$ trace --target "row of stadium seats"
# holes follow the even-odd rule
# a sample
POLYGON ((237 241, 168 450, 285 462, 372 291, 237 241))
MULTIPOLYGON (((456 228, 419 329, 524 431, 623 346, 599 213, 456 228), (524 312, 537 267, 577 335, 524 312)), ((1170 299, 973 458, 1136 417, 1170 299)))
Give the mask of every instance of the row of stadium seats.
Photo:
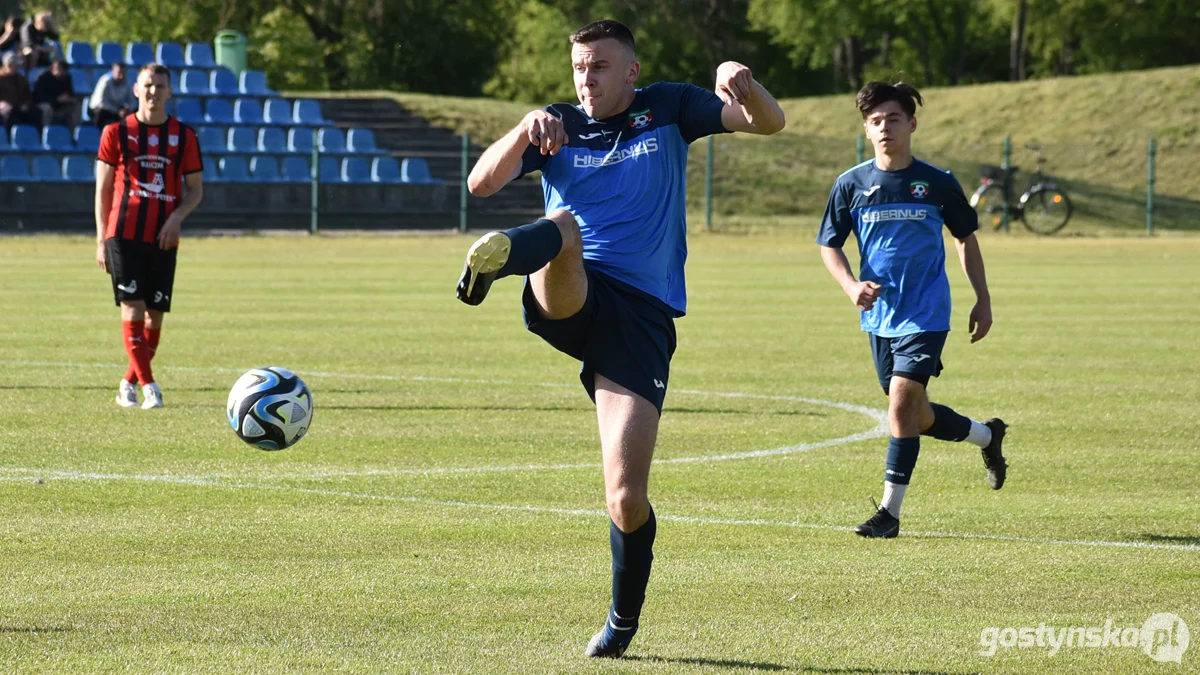
POLYGON ((331 122, 324 118, 319 102, 309 99, 299 99, 291 103, 281 98, 268 98, 263 105, 257 99, 241 98, 236 99, 210 98, 202 106, 199 100, 191 98, 180 98, 173 101, 173 106, 169 105, 168 110, 182 122, 196 126, 208 124, 228 126, 234 124, 248 125, 295 126, 313 127, 332 126, 331 122))
MULTIPOLYGON (((408 158, 399 163, 391 157, 378 157, 369 162, 363 157, 351 157, 339 161, 333 158, 322 158, 319 163, 319 183, 350 183, 354 184, 387 183, 441 184, 440 180, 431 177, 426 162, 419 158, 408 158)), ((311 181, 311 164, 301 157, 287 157, 281 164, 271 157, 254 157, 247 162, 246 157, 228 156, 206 160, 203 173, 205 182, 218 183, 307 183, 311 181)), ((23 156, 15 155, 0 156, 0 182, 95 182, 95 159, 85 155, 71 155, 61 158, 49 155, 34 156, 29 163, 23 156)))
POLYGON ((217 67, 211 45, 207 43, 189 43, 186 48, 177 43, 169 42, 158 43, 156 47, 144 42, 132 42, 125 45, 114 42, 99 42, 94 50, 91 43, 72 41, 67 43, 65 51, 60 49, 69 65, 86 67, 101 66, 109 66, 115 63, 123 63, 135 68, 152 63, 159 63, 170 68, 191 68, 212 69, 217 67))
MULTIPOLYGON (((278 97, 278 93, 268 87, 266 77, 262 71, 252 70, 243 71, 239 77, 222 66, 209 71, 186 69, 181 72, 175 70, 171 70, 171 83, 174 93, 189 96, 221 96, 228 97, 247 96, 263 98, 270 97, 278 97)), ((74 92, 79 96, 90 95, 101 77, 106 73, 110 72, 110 68, 92 68, 72 67, 70 70, 74 92)), ((32 84, 45 68, 37 68, 30 72, 28 78, 32 84)))
MULTIPOLYGON (((286 132, 278 127, 224 127, 206 126, 198 129, 197 133, 202 152, 225 154, 311 154, 315 143, 319 152, 325 154, 381 155, 386 153, 376 145, 374 134, 368 129, 354 128, 345 133, 341 129, 333 128, 312 129, 304 127, 295 127, 286 132)), ((72 153, 94 153, 98 151, 101 131, 93 126, 79 126, 73 132, 65 126, 51 125, 40 131, 35 127, 27 125, 14 125, 9 136, 0 133, 0 153, 7 152, 36 154, 45 152, 72 153)))

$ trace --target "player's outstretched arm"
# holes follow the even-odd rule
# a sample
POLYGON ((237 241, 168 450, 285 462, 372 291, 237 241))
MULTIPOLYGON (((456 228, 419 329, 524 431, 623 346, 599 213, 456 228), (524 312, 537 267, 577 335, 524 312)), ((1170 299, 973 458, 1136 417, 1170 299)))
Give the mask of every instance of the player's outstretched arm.
POLYGON ((731 132, 743 132, 762 135, 770 135, 782 130, 786 123, 785 115, 778 103, 774 98, 763 86, 753 79, 750 69, 744 65, 730 60, 718 66, 715 89, 715 93, 727 104, 722 111, 722 122, 725 129, 731 132))
POLYGON ((568 140, 561 120, 544 110, 536 110, 527 114, 517 126, 486 149, 470 173, 468 179, 468 188, 471 194, 478 197, 487 197, 494 194, 521 174, 523 154, 530 145, 539 147, 542 155, 556 155, 568 140))
POLYGON ((973 233, 962 239, 955 239, 957 252, 964 271, 975 292, 977 300, 971 311, 969 319, 969 329, 972 343, 979 341, 987 335, 992 325, 992 318, 990 294, 987 283, 984 265, 977 238, 973 233))
POLYGON ((870 281, 859 281, 855 278, 844 252, 840 247, 822 246, 821 251, 822 260, 827 269, 855 305, 855 306, 864 311, 870 310, 879 296, 880 287, 877 283, 870 281))

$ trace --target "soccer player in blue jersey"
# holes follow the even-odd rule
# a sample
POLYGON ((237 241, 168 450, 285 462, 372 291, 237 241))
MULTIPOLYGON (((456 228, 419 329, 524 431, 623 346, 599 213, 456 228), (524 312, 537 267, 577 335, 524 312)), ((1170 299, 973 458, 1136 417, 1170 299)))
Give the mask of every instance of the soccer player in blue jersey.
POLYGON ((715 93, 691 85, 661 82, 639 89, 634 86, 640 74, 632 32, 618 21, 606 20, 590 23, 569 37, 578 105, 559 103, 528 113, 520 124, 486 150, 468 177, 471 193, 486 198, 525 173, 541 170, 547 216, 534 223, 484 235, 471 246, 456 293, 464 303, 479 305, 495 278, 526 275, 522 304, 528 329, 562 352, 582 361, 580 381, 595 402, 601 442, 612 555, 612 603, 604 627, 592 639, 584 652, 591 657, 621 657, 636 632, 650 572, 657 523, 648 496, 649 471, 676 343, 674 319, 685 315, 685 183, 688 144, 706 135, 737 131, 770 135, 784 128, 784 114, 772 96, 739 63, 725 62, 717 69, 715 93))
POLYGON ((941 353, 950 328, 951 302, 942 231, 943 225, 954 238, 961 265, 977 296, 967 326, 973 343, 986 337, 992 325, 991 305, 980 248, 976 238, 977 218, 956 179, 948 172, 912 157, 911 136, 917 127, 916 106, 924 101, 912 85, 870 82, 857 94, 857 103, 863 117, 865 133, 875 148, 875 158, 842 174, 834 183, 818 236, 823 262, 861 313, 861 330, 868 333, 879 381, 889 400, 890 439, 887 453, 883 499, 874 515, 855 529, 860 536, 892 538, 898 535, 900 510, 918 456, 921 435, 952 442, 965 441, 980 446, 990 486, 998 491, 1005 481, 1007 464, 1000 450, 1007 426, 998 418, 979 423, 927 398, 928 381, 942 372, 941 353), (856 279, 841 248, 852 231, 858 240, 861 261, 860 278, 856 279))

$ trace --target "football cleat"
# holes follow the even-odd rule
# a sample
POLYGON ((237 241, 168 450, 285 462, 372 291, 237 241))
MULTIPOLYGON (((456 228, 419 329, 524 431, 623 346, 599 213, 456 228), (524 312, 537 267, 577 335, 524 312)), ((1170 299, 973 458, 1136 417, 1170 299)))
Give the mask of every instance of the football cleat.
POLYGON ((116 403, 123 407, 133 407, 139 405, 137 393, 137 386, 123 379, 120 384, 116 399, 116 403))
POLYGON ((468 251, 462 275, 457 285, 456 294, 461 301, 470 305, 478 305, 484 300, 497 273, 507 261, 510 253, 511 242, 508 236, 502 232, 494 231, 484 235, 475 242, 468 251))
POLYGON ((144 401, 142 404, 142 409, 163 408, 163 400, 162 393, 157 383, 152 383, 142 387, 144 401))
POLYGON ((876 513, 869 519, 856 527, 853 531, 860 536, 872 538, 895 538, 899 531, 899 521, 885 507, 878 507, 876 513))
POLYGON ((992 432, 991 442, 980 451, 987 471, 987 479, 991 489, 1000 490, 1006 479, 1007 462, 1002 454, 1002 443, 1006 433, 1007 426, 1001 419, 993 418, 984 423, 992 432))
POLYGON ((593 636, 585 650, 585 656, 592 658, 621 658, 625 652, 638 629, 636 620, 626 620, 616 616, 615 612, 610 610, 609 616, 606 620, 604 628, 593 636), (618 625, 614 620, 623 624, 631 624, 624 626, 618 625))

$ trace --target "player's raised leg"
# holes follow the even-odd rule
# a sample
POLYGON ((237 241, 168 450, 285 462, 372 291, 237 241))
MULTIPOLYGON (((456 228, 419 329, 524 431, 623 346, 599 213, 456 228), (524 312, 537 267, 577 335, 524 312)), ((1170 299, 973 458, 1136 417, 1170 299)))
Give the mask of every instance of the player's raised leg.
POLYGON ((493 282, 497 279, 515 275, 524 276, 532 275, 563 255, 569 255, 580 259, 579 266, 582 271, 581 251, 578 246, 571 244, 580 240, 578 226, 570 212, 559 209, 532 223, 502 231, 489 232, 474 242, 468 251, 463 271, 456 290, 457 297, 466 304, 477 305, 484 300, 493 282))
POLYGON ((612 555, 612 603, 605 625, 590 641, 585 652, 586 656, 618 658, 624 654, 636 632, 650 574, 653 557, 652 549, 656 533, 656 521, 648 497, 648 479, 658 428, 660 413, 651 402, 603 376, 595 375, 595 395, 602 448, 607 507, 610 517, 610 543, 612 555))
POLYGON ((1000 418, 993 418, 982 423, 962 415, 947 406, 929 401, 923 390, 924 405, 921 406, 921 435, 951 442, 967 442, 980 447, 987 474, 988 483, 992 489, 998 490, 1005 484, 1007 464, 1002 452, 1002 444, 1008 427, 1000 418))

